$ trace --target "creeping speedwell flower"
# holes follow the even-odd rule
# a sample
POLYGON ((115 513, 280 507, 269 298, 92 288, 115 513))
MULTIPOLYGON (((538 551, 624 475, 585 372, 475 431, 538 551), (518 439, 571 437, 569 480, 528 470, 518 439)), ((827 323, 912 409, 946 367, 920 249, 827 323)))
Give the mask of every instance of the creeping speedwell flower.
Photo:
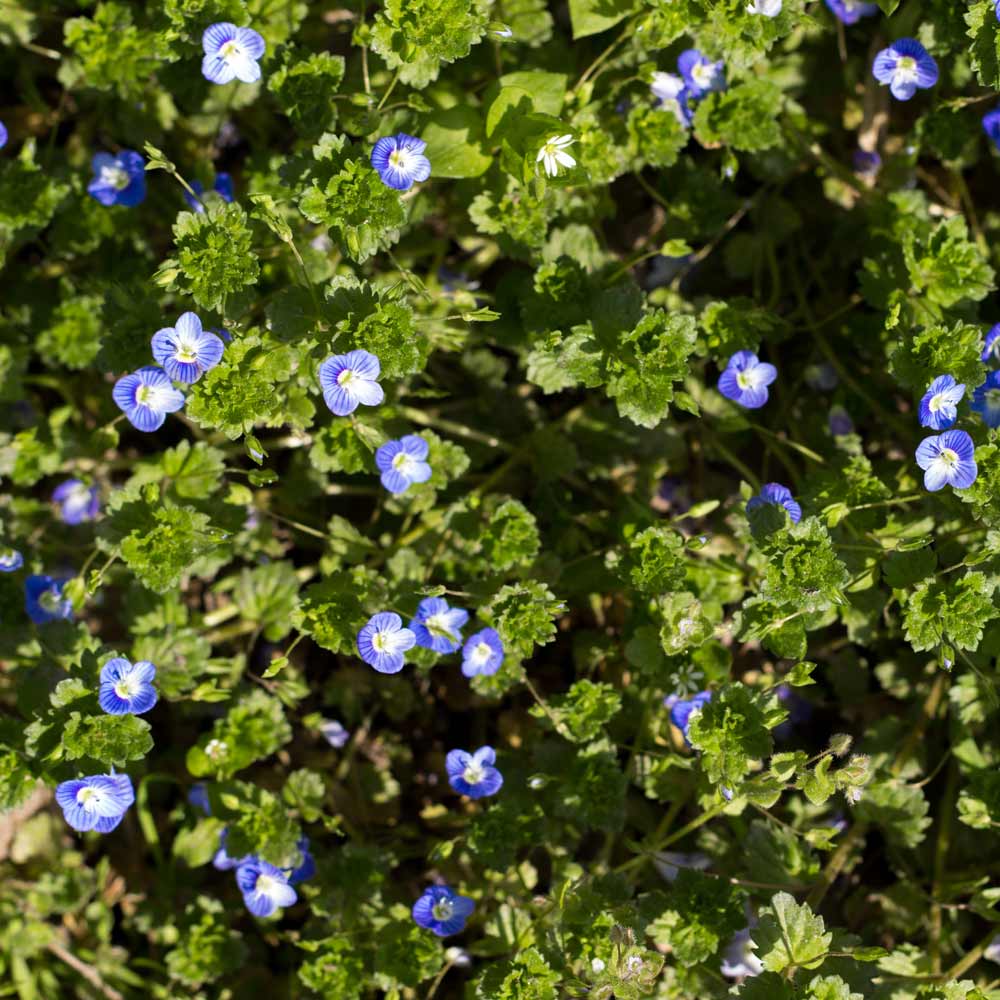
POLYGON ((678 58, 678 68, 693 98, 698 99, 713 91, 720 91, 726 88, 725 69, 723 61, 714 62, 708 59, 698 49, 687 49, 678 58))
POLYGON ((90 486, 77 479, 71 479, 60 484, 52 494, 52 500, 59 505, 62 519, 67 524, 73 525, 95 519, 100 507, 99 491, 96 486, 90 486))
POLYGON ((101 833, 108 833, 118 826, 125 813, 135 800, 134 790, 128 774, 113 774, 90 776, 63 782, 56 789, 55 797, 63 811, 67 823, 74 829, 81 832, 95 830, 101 833))
POLYGON ((682 126, 690 125, 693 113, 691 108, 689 99, 690 95, 685 82, 681 77, 675 74, 663 72, 654 72, 650 89, 659 102, 659 109, 668 111, 674 115, 682 126))
POLYGON ((104 712, 111 715, 142 714, 153 708, 157 701, 157 693, 152 683, 157 672, 154 664, 148 661, 139 661, 133 664, 123 657, 116 657, 109 660, 103 667, 100 674, 99 703, 104 712))
POLYGON ((463 675, 470 678, 477 675, 490 676, 498 671, 504 659, 504 650, 502 642, 498 634, 494 629, 487 627, 469 637, 463 647, 463 658, 462 671, 463 675))
POLYGON ((404 653, 415 645, 416 637, 410 629, 402 627, 402 620, 399 615, 393 612, 383 612, 373 615, 365 625, 359 630, 356 641, 357 649, 362 660, 370 665, 378 672, 388 674, 398 673, 403 667, 405 663, 404 653))
POLYGON ((251 855, 235 857, 228 853, 228 828, 223 828, 219 835, 219 845, 212 861, 213 867, 221 871, 231 870, 254 859, 251 855))
POLYGON ((42 624, 60 619, 73 619, 73 603, 62 594, 67 581, 46 575, 32 575, 27 577, 24 584, 25 592, 25 610, 31 620, 37 624, 42 624))
POLYGON ((319 730, 324 739, 334 748, 339 749, 344 747, 350 738, 350 733, 339 721, 335 720, 323 719, 319 726, 319 730))
POLYGON ((860 0, 825 0, 827 6, 836 17, 843 23, 849 25, 855 24, 863 17, 873 16, 879 12, 877 4, 860 0))
POLYGON ((251 83, 260 79, 261 73, 258 61, 265 53, 265 41, 259 33, 249 28, 239 27, 226 21, 209 26, 204 32, 202 41, 204 54, 202 65, 203 76, 214 84, 230 83, 234 78, 246 83, 251 83))
POLYGON ((706 690, 694 695, 689 699, 677 699, 670 707, 670 718, 673 725, 680 729, 687 745, 691 746, 688 736, 689 725, 693 714, 702 710, 703 706, 711 700, 712 696, 711 692, 706 690))
POLYGON ((206 784, 203 782, 196 782, 190 788, 187 795, 187 800, 190 805, 204 813, 206 816, 210 816, 212 811, 206 784))
POLYGON ((417 435, 407 435, 400 439, 387 442, 376 451, 375 464, 380 471, 382 485, 393 494, 403 494, 413 484, 426 482, 432 475, 431 469, 426 460, 429 449, 427 442, 417 435))
POLYGON ((732 938, 723 953, 721 968, 722 975, 729 978, 742 979, 759 975, 765 968, 753 950, 749 927, 737 932, 732 938))
POLYGON ((971 409, 980 415, 984 423, 991 428, 1000 427, 1000 371, 991 371, 983 384, 975 389, 971 409))
POLYGON ((768 387, 777 377, 777 370, 773 365, 760 361, 755 353, 743 350, 732 355, 718 381, 718 389, 724 396, 749 409, 761 408, 767 401, 769 395, 768 387))
POLYGON ((456 651, 462 643, 461 628, 468 622, 469 614, 464 609, 450 607, 443 598, 433 597, 423 599, 418 606, 416 614, 409 625, 416 638, 416 644, 439 653, 450 653, 456 651))
POLYGON ((286 873, 272 864, 256 857, 252 857, 241 863, 236 872, 236 881, 248 910, 257 917, 268 917, 277 909, 293 905, 297 899, 297 894, 290 884, 286 873))
POLYGON ((377 381, 380 375, 380 363, 378 358, 367 351, 358 349, 343 355, 330 356, 319 366, 319 379, 325 401, 330 410, 337 416, 345 416, 353 412, 359 405, 376 406, 384 400, 384 391, 377 381))
POLYGON ((474 900, 458 894, 446 885, 428 887, 420 898, 414 904, 412 910, 413 919, 420 927, 428 929, 440 937, 456 934, 463 930, 467 920, 475 908, 474 900))
POLYGON ((145 160, 139 153, 129 150, 123 150, 116 155, 105 153, 97 153, 92 160, 92 168, 94 176, 88 186, 88 193, 104 206, 119 205, 130 207, 136 206, 144 200, 146 192, 145 171, 145 160))
POLYGON ((748 13, 762 15, 771 18, 778 16, 781 12, 782 8, 782 0, 751 0, 746 9, 748 13))
POLYGON ((793 524, 797 524, 801 520, 802 512, 801 507, 794 499, 790 490, 782 484, 776 483, 767 483, 762 488, 760 493, 749 500, 745 506, 748 513, 766 504, 773 504, 783 507, 788 513, 793 524))
POLYGON ((703 871, 709 868, 711 864, 711 860, 709 856, 700 852, 692 853, 661 851, 653 854, 653 862, 654 866, 663 879, 669 882, 675 881, 681 869, 686 869, 698 871, 703 871))
POLYGON ((2 121, 0 121, 0 149, 6 146, 8 139, 8 131, 6 127, 2 121))
POLYGON ((882 159, 878 152, 865 150, 859 148, 853 153, 852 160, 854 171, 863 178, 874 179, 882 167, 882 159))
POLYGON ((899 100, 906 101, 913 97, 917 89, 926 89, 935 85, 939 75, 938 67, 934 59, 919 42, 911 38, 901 38, 885 49, 879 52, 873 63, 873 73, 876 79, 884 85, 889 85, 891 94, 899 100))
POLYGON ((190 384, 196 382, 204 372, 216 366, 224 354, 224 341, 213 332, 204 330, 200 318, 193 312, 188 311, 179 316, 175 327, 162 328, 152 336, 151 345, 153 357, 163 368, 169 379, 190 384))
POLYGON ((956 384, 956 380, 950 375, 942 375, 935 378, 922 398, 919 405, 920 426, 941 430, 951 427, 957 419, 957 405, 963 397, 966 389, 965 384, 956 384))
POLYGON ((977 476, 977 467, 974 456, 974 445, 969 433, 959 430, 948 430, 941 434, 925 438, 916 449, 916 459, 920 468, 924 470, 924 486, 930 491, 938 491, 948 484, 958 489, 965 489, 972 485, 977 476))
POLYGON ((383 183, 394 189, 402 191, 408 190, 414 183, 427 180, 431 172, 431 163, 424 153, 426 142, 403 132, 391 137, 383 137, 376 142, 371 153, 371 164, 378 173, 383 183))
POLYGON ((13 572, 20 568, 23 564, 23 555, 18 551, 11 548, 0 548, 0 572, 7 573, 13 572))
POLYGON ((573 136, 569 134, 550 137, 540 148, 536 157, 536 163, 542 163, 545 172, 549 177, 554 177, 558 174, 560 166, 570 169, 576 165, 576 159, 566 151, 575 140, 573 136))
MULTIPOLYGON (((231 174, 221 171, 215 178, 213 185, 213 189, 225 202, 230 203, 234 200, 234 189, 231 174)), ((205 213, 205 208, 200 199, 204 191, 204 186, 199 180, 190 181, 190 186, 195 196, 184 189, 184 198, 192 210, 197 213, 205 213)))
POLYGON ((294 885, 310 879, 315 876, 317 868, 315 860, 311 852, 309 838, 303 835, 297 842, 296 846, 299 856, 299 863, 291 871, 288 877, 289 884, 294 885))
POLYGON ((155 431, 162 426, 168 413, 178 411, 184 404, 184 395, 171 385, 171 381, 161 368, 154 366, 146 366, 134 373, 122 377, 115 384, 112 395, 116 404, 125 414, 130 423, 138 430, 148 432, 155 431))
POLYGON ((995 364, 1000 362, 1000 324, 995 324, 986 335, 981 356, 982 361, 995 364))
POLYGON ((456 749, 449 752, 446 758, 446 768, 451 787, 460 793, 474 799, 491 796, 497 793, 503 784, 503 778, 499 770, 494 766, 496 757, 494 749, 489 746, 483 746, 471 754, 464 750, 456 749))

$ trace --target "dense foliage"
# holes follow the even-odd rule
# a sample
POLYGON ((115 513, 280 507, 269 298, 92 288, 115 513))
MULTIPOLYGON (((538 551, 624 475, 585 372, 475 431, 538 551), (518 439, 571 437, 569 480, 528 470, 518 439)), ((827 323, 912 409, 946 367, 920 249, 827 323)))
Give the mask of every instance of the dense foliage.
POLYGON ((1000 29, 995 0, 476 0, 0 0, 0 996, 25 1000, 248 997, 695 1000, 982 1000, 1000 995, 998 670, 1000 650, 1000 342, 996 292, 1000 29))

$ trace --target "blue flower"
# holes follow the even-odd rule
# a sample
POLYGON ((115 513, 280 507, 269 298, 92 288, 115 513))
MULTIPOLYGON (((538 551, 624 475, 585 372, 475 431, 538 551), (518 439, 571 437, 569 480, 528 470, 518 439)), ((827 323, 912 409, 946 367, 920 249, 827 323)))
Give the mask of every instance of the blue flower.
POLYGON ((20 552, 12 548, 0 548, 0 572, 7 573, 13 572, 20 568, 23 564, 23 557, 20 552))
POLYGON ((130 207, 136 206, 144 200, 146 192, 145 171, 145 160, 139 153, 129 150, 123 150, 116 155, 105 153, 97 153, 92 160, 92 168, 94 176, 87 188, 89 194, 104 206, 119 205, 130 207))
POLYGON ((965 395, 965 384, 958 384, 950 374, 936 377, 919 403, 919 417, 921 426, 928 427, 938 430, 944 430, 952 426, 957 418, 957 405, 965 395))
POLYGON ((926 437, 917 448, 915 455, 919 467, 924 470, 924 486, 930 491, 938 491, 948 484, 958 489, 965 489, 972 485, 977 476, 977 468, 974 456, 974 445, 969 433, 959 430, 949 430, 939 435, 926 437))
POLYGON ((781 13, 782 7, 782 0, 751 0, 746 9, 748 13, 772 18, 777 16, 781 13))
POLYGON ((788 513, 793 524, 797 524, 801 520, 802 512, 801 507, 794 499, 790 490, 782 484, 772 482, 764 485, 760 493, 749 500, 746 505, 747 513, 767 504, 782 506, 788 513))
POLYGON ((881 156, 875 151, 869 151, 858 148, 853 155, 853 163, 854 171, 859 175, 863 177, 873 177, 877 175, 881 168, 882 164, 881 156))
POLYGON ((828 7, 835 16, 843 23, 849 25, 857 23, 861 18, 876 15, 879 11, 877 4, 860 0, 825 0, 828 7))
POLYGON ((691 717, 696 712, 700 712, 705 704, 711 701, 712 696, 711 692, 706 690, 693 695, 690 699, 676 699, 670 706, 670 719, 674 726, 681 730, 686 744, 691 745, 688 737, 688 733, 691 717))
POLYGON ((59 505, 62 519, 67 524, 74 525, 96 518, 100 507, 99 491, 96 486, 89 486, 80 480, 72 479, 60 484, 52 494, 52 500, 59 505))
POLYGON ((714 62, 707 59, 698 49, 688 49, 680 54, 677 65, 691 95, 695 99, 701 98, 711 91, 720 91, 726 88, 725 70, 723 61, 714 62))
POLYGON ((234 78, 246 83, 251 83, 260 79, 261 71, 258 62, 265 52, 265 41, 259 33, 249 28, 239 27, 227 21, 210 25, 204 32, 202 41, 204 54, 202 65, 203 76, 212 83, 223 84, 231 82, 234 78))
POLYGON ((402 191, 408 190, 415 182, 422 182, 430 177, 431 165, 424 153, 426 142, 404 133, 400 133, 395 136, 379 138, 371 151, 371 164, 378 173, 383 183, 394 189, 402 191))
POLYGON ((356 643, 360 658, 380 673, 391 674, 397 673, 403 668, 405 661, 404 653, 415 645, 416 637, 411 630, 402 626, 402 620, 399 615, 393 612, 382 612, 373 615, 358 633, 356 643))
POLYGON ((212 861, 213 867, 222 871, 231 870, 254 859, 252 855, 246 855, 239 857, 233 857, 228 852, 228 828, 224 828, 219 835, 219 845, 212 861))
POLYGON ((683 78, 675 74, 663 72, 654 72, 651 87, 652 94, 659 100, 658 109, 671 112, 681 125, 686 127, 691 123, 693 112, 690 103, 690 93, 683 78))
POLYGON ((310 850, 310 841, 304 834, 297 842, 296 846, 301 859, 298 865, 293 869, 288 877, 289 884, 294 885, 310 879, 315 876, 317 868, 315 860, 310 850))
POLYGON ((460 793, 474 799, 491 796, 497 793, 503 784, 503 778, 500 772, 494 765, 496 757, 494 749, 489 746, 483 746, 471 754, 461 749, 456 749, 449 752, 446 758, 446 768, 451 787, 460 793))
POLYGON ((462 670, 463 675, 470 678, 478 675, 489 676, 497 673, 504 659, 504 648, 498 633, 492 628, 487 627, 469 637, 464 644, 462 670))
POLYGON ((251 857, 243 862, 236 870, 236 881, 248 910, 257 917, 268 917, 277 909, 293 905, 298 898, 295 890, 289 883, 288 875, 281 869, 257 857, 251 857))
POLYGON ((834 405, 830 410, 828 416, 828 424, 831 434, 835 436, 845 436, 852 433, 854 429, 853 421, 845 408, 839 405, 834 405))
POLYGON ((990 371, 985 382, 975 389, 971 409, 980 415, 984 423, 991 428, 1000 427, 1000 371, 990 371))
POLYGON ((376 451, 375 462, 381 473, 381 484, 394 495, 404 493, 413 483, 424 483, 432 476, 431 468, 425 460, 430 447, 422 437, 410 434, 400 439, 387 442, 376 451))
POLYGON ((154 366, 146 366, 134 373, 122 377, 115 384, 112 395, 116 404, 125 414, 130 423, 140 431, 149 432, 159 429, 163 425, 167 413, 178 411, 184 404, 184 395, 172 386, 169 378, 161 368, 154 366))
POLYGON ((416 637, 416 644, 439 653, 450 653, 456 651, 462 643, 461 628, 468 622, 469 614, 463 609, 450 607, 445 599, 438 597, 424 598, 419 604, 416 614, 408 625, 416 637))
POLYGON ((0 121, 0 149, 6 146, 8 139, 8 131, 6 127, 2 121, 0 121))
POLYGON ((755 353, 743 350, 732 355, 718 381, 718 389, 724 396, 749 409, 761 408, 767 401, 769 396, 768 387, 777 377, 777 370, 773 365, 760 361, 755 353))
POLYGON ((188 791, 187 800, 192 807, 200 810, 207 816, 211 816, 211 806, 207 790, 207 785, 203 782, 195 782, 188 791))
POLYGON ((995 9, 995 15, 998 21, 1000 21, 1000 0, 996 0, 995 9))
POLYGON ((926 89, 935 85, 939 76, 938 68, 934 59, 919 42, 911 38, 900 38, 877 54, 873 64, 873 74, 880 83, 889 85, 891 94, 899 100, 906 101, 913 97, 917 89, 926 89))
POLYGON ((1000 362, 1000 324, 995 324, 987 334, 985 338, 984 347, 981 354, 981 360, 985 362, 1000 362))
POLYGON ((153 708, 159 696, 152 684, 156 674, 156 666, 148 661, 139 661, 133 664, 123 657, 116 657, 109 660, 101 669, 98 701, 103 711, 110 715, 143 714, 153 708))
POLYGON ((326 741, 333 747, 339 749, 344 747, 350 738, 350 733, 339 721, 323 719, 320 724, 319 730, 326 741))
POLYGON ((376 406, 384 400, 384 392, 377 380, 380 375, 380 362, 376 356, 364 350, 355 350, 343 355, 329 356, 319 367, 319 379, 325 403, 336 416, 345 416, 353 412, 359 405, 376 406))
POLYGON ((475 903, 471 898, 459 895, 446 885, 429 886, 412 907, 413 920, 421 927, 430 930, 435 934, 442 937, 458 933, 464 929, 466 921, 475 909, 475 903))
MULTIPOLYGON (((225 202, 230 203, 234 201, 234 188, 231 175, 225 172, 221 172, 214 178, 213 189, 225 202)), ((191 209, 197 213, 205 213, 205 208, 200 198, 204 191, 204 185, 198 180, 194 180, 189 183, 194 195, 186 190, 183 191, 185 200, 191 209)))
POLYGON ((152 336, 151 345, 153 357, 164 370, 169 379, 190 384, 196 382, 204 372, 216 366, 222 358, 225 346, 221 338, 212 332, 203 330, 201 319, 193 312, 182 313, 174 327, 162 328, 152 336))
POLYGON ((73 619, 73 607, 71 601, 63 596, 63 590, 68 581, 45 575, 30 575, 25 580, 25 610, 31 620, 38 625, 60 619, 73 619))
POLYGON ((63 782, 57 786, 55 797, 63 811, 66 821, 73 829, 83 832, 93 830, 106 834, 118 826, 125 813, 135 800, 134 790, 128 774, 113 774, 90 776, 63 782))

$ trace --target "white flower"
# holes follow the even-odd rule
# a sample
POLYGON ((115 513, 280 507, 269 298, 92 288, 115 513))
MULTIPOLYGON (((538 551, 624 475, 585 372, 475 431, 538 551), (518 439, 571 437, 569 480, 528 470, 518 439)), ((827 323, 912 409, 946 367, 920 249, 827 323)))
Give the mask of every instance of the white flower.
POLYGON ((604 971, 606 967, 606 963, 600 958, 593 958, 591 964, 592 971, 599 974, 599 973, 604 971))
POLYGON ((575 140, 572 135, 567 134, 560 136, 555 136, 546 141, 539 151, 535 161, 543 163, 545 171, 550 177, 556 176, 560 165, 569 169, 576 165, 576 160, 565 151, 575 140))
POLYGON ((746 9, 749 14, 759 14, 771 18, 775 17, 781 13, 783 0, 751 0, 746 9))

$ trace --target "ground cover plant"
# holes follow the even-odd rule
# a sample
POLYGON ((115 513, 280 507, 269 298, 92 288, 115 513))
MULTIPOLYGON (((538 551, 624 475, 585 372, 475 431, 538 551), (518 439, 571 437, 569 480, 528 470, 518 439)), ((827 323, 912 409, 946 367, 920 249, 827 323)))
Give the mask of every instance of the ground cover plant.
POLYGON ((0 998, 325 998, 972 1000, 1000 996, 1000 800, 997 669, 1000 640, 1000 309, 995 305, 1000 129, 1000 6, 989 0, 393 0, 378 4, 293 0, 0 0, 0 998))

